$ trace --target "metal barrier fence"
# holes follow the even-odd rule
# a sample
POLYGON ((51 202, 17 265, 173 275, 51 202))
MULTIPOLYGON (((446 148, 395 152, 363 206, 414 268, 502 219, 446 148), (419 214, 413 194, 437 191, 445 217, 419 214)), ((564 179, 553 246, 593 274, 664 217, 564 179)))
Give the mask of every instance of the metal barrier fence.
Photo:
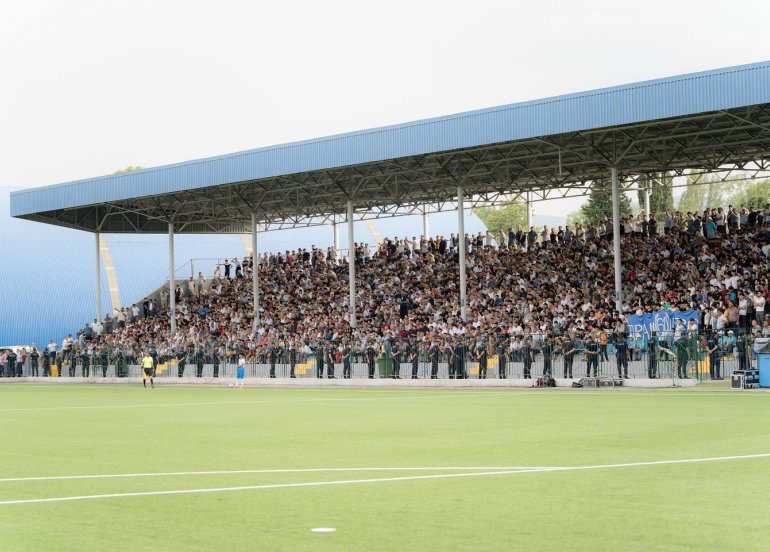
MULTIPOLYGON (((587 376, 610 378, 650 378, 669 379, 685 377, 698 380, 723 379, 736 370, 756 367, 755 345, 764 343, 747 334, 708 333, 674 336, 670 332, 652 337, 647 341, 608 335, 582 339, 536 335, 514 338, 503 336, 482 339, 448 338, 441 340, 400 339, 360 342, 326 340, 296 350, 285 343, 260 347, 255 351, 190 350, 171 357, 156 353, 156 377, 235 377, 239 353, 246 356, 246 377, 270 378, 427 378, 443 379, 480 378, 535 378, 546 376, 577 379, 587 376)), ((38 359, 36 369, 29 355, 24 364, 13 366, 14 375, 45 375, 56 373, 58 377, 107 377, 140 376, 137 351, 107 351, 89 355, 76 352, 57 353, 55 363, 44 357, 38 359)), ((7 359, 0 372, 0 377, 13 377, 7 359)))

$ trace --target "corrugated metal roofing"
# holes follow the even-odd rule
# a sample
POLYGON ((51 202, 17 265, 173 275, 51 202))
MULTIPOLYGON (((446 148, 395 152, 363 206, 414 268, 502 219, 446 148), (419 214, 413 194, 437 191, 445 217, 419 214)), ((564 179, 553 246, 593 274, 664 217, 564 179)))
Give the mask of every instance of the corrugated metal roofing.
POLYGON ((11 214, 17 216, 232 183, 242 182, 310 171, 328 169, 558 134, 631 124, 761 104, 770 102, 770 61, 708 71, 520 103, 276 146, 268 147, 139 171, 88 179, 52 186, 15 192, 12 197, 11 214))

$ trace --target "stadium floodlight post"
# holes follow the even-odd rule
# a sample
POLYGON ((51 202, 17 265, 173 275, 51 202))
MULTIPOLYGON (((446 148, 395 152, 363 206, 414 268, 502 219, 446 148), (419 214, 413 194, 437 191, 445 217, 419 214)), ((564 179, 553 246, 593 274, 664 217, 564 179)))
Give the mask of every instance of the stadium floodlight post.
POLYGON ((94 232, 95 238, 95 266, 96 288, 96 319, 97 321, 101 320, 101 312, 102 308, 101 297, 101 274, 100 269, 101 265, 100 242, 100 231, 94 232))
POLYGON ((175 296, 175 282, 174 247, 174 226, 173 222, 169 222, 168 230, 169 246, 169 314, 170 332, 173 337, 176 333, 175 309, 176 305, 175 296))
POLYGON ((461 317, 463 322, 467 322, 466 275, 466 250, 464 226, 464 193, 461 185, 457 187, 458 202, 458 247, 459 251, 460 293, 460 301, 461 317))
POLYGON ((429 228, 429 215, 426 209, 423 213, 422 217, 423 227, 423 234, 425 238, 426 239, 430 239, 429 228))
POLYGON ((253 311, 253 331, 256 332, 257 326, 260 322, 259 295, 259 279, 258 270, 259 266, 258 259, 258 230, 257 217, 256 213, 251 213, 251 234, 252 256, 252 265, 253 311))
POLYGON ((622 292, 621 263, 620 232, 619 187, 617 168, 611 167, 612 198, 612 217, 613 239, 613 253, 615 280, 616 309, 620 314, 622 311, 622 292))
POLYGON ((532 226, 532 207, 531 192, 527 190, 526 195, 526 227, 527 233, 532 226))
POLYGON ((356 279, 355 258, 354 235, 354 213, 352 200, 348 200, 347 205, 348 247, 349 288, 349 298, 350 324, 351 328, 357 328, 356 309, 356 279))

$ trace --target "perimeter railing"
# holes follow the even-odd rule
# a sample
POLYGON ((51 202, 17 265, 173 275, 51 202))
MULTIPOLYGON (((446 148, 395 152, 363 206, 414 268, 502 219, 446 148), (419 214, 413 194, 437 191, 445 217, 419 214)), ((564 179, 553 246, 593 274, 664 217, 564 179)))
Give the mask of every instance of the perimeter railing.
MULTIPOLYGON (((728 332, 705 332, 677 335, 665 332, 647 339, 625 337, 621 344, 619 335, 592 336, 588 338, 536 335, 510 337, 503 335, 482 338, 450 337, 431 341, 417 338, 359 341, 326 339, 298 346, 279 340, 273 343, 264 343, 255 349, 193 348, 167 354, 162 351, 156 352, 156 378, 192 377, 235 377, 239 357, 242 353, 246 362, 246 376, 253 378, 383 378, 490 379, 509 378, 520 379, 545 377, 578 379, 589 375, 604 378, 653 378, 664 379, 689 378, 701 381, 727 378, 736 370, 755 368, 757 363, 755 349, 769 340, 742 333, 728 332)), ((18 360, 11 366, 7 356, 2 364, 2 377, 28 376, 32 375, 83 378, 140 376, 138 363, 141 351, 94 349, 86 342, 79 350, 76 344, 71 351, 59 351, 54 355, 44 352, 35 361, 28 351, 17 353, 18 360)))

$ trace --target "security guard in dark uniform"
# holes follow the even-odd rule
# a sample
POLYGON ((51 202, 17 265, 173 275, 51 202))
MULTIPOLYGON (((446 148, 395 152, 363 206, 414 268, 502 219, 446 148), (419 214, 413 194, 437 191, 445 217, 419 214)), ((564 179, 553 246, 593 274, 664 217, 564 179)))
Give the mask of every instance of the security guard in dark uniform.
POLYGON ((68 358, 70 363, 69 366, 69 377, 75 377, 76 373, 76 367, 77 363, 80 359, 80 353, 73 347, 69 350, 68 358))
POLYGON ((108 368, 109 364, 109 355, 107 349, 104 347, 102 347, 99 352, 99 360, 101 365, 102 371, 102 378, 106 378, 108 368))
POLYGON ((368 368, 368 378, 373 379, 375 374, 377 351, 375 345, 370 343, 366 349, 366 356, 368 368))
POLYGON ((441 350, 437 343, 431 342, 429 350, 429 356, 431 364, 431 372, 430 379, 437 379, 439 366, 439 361, 441 350))
POLYGON ((196 366, 196 377, 201 378, 203 374, 204 362, 204 356, 202 348, 199 346, 197 346, 194 351, 193 356, 193 361, 196 366))
POLYGON ((290 378, 296 378, 295 369, 296 369, 297 357, 296 344, 292 342, 289 346, 289 352, 290 374, 290 378))
POLYGON ((454 372, 454 348, 453 343, 450 339, 446 339, 441 346, 441 352, 443 359, 447 364, 448 377, 452 379, 454 372))
POLYGON ((397 342, 392 345, 391 353, 393 365, 392 379, 400 379, 400 367, 402 359, 402 349, 405 346, 397 342))
POLYGON ((37 347, 33 347, 30 353, 30 361, 31 377, 38 377, 39 375, 38 362, 39 364, 39 353, 37 347))
POLYGON ((707 338, 706 346, 709 357, 710 378, 713 380, 719 378, 721 371, 721 357, 718 338, 712 333, 710 333, 707 338))
POLYGON ((457 345, 455 348, 455 360, 456 364, 455 369, 455 379, 466 379, 467 375, 465 369, 465 361, 467 354, 467 345, 461 341, 459 339, 457 345))
POLYGON ((115 375, 118 377, 125 377, 124 366, 124 356, 123 352, 120 348, 116 348, 113 353, 113 357, 115 368, 115 375))
POLYGON ((178 362, 178 376, 179 378, 183 377, 186 363, 187 359, 187 352, 181 347, 176 353, 176 358, 178 362))
POLYGON ((521 353, 523 361, 523 379, 531 379, 531 369, 534 356, 532 348, 532 342, 531 337, 527 337, 524 341, 521 348, 521 353))
POLYGON ((628 345, 624 334, 620 333, 616 335, 616 340, 615 344, 618 376, 619 378, 628 379, 628 345))
POLYGON ((213 367, 213 378, 219 378, 219 372, 221 360, 220 349, 215 344, 210 351, 210 356, 212 361, 213 367))
POLYGON ((269 348, 267 353, 270 366, 269 373, 269 378, 275 378, 276 363, 278 354, 278 348, 274 346, 269 348))
POLYGON ((498 339, 496 348, 498 357, 498 379, 506 379, 508 357, 507 352, 506 341, 503 339, 498 339))
POLYGON ((547 335, 543 342, 541 350, 543 357, 544 364, 543 369, 543 377, 552 377, 553 375, 552 363, 554 351, 554 345, 552 336, 547 335))
POLYGON ((677 372, 677 377, 681 379, 688 379, 687 366, 689 358, 688 347, 689 343, 686 337, 682 336, 677 339, 674 344, 674 351, 676 356, 677 372))
POLYGON ((351 374, 352 362, 351 364, 352 351, 351 347, 347 339, 343 344, 342 354, 343 364, 343 379, 350 379, 351 374))
POLYGON ((648 342, 648 378, 653 379, 657 379, 658 367, 658 354, 657 339, 654 333, 653 333, 648 342))
POLYGON ((42 357, 43 359, 43 377, 50 377, 50 365, 51 365, 49 353, 48 349, 44 349, 42 357))
POLYGON ((455 378, 455 373, 457 365, 456 356, 455 350, 457 345, 452 340, 448 340, 445 346, 445 351, 446 359, 448 363, 448 376, 451 380, 455 378))
POLYGON ((333 353, 333 349, 331 345, 327 345, 324 350, 325 352, 325 359, 327 374, 327 379, 335 379, 335 359, 333 353))
POLYGON ((585 347, 585 353, 587 361, 586 377, 597 377, 598 375, 598 365, 600 349, 597 337, 589 337, 585 347), (593 366, 593 376, 591 374, 591 369, 593 366))
POLYGON ((565 340, 563 344, 564 364, 563 377, 571 379, 573 378, 573 371, 574 359, 579 349, 579 343, 571 336, 565 340))
POLYGON ((82 377, 86 378, 90 376, 90 357, 87 350, 85 348, 81 350, 80 357, 81 364, 82 370, 82 377))
POLYGON ((423 347, 416 342, 412 342, 410 345, 410 356, 411 364, 412 368, 411 379, 418 379, 419 364, 420 360, 420 356, 423 351, 423 347))
POLYGON ((487 366, 488 356, 487 351, 485 345, 482 341, 477 347, 476 356, 479 366, 478 379, 486 379, 487 373, 487 366))
POLYGON ((319 343, 316 347, 315 353, 316 361, 316 373, 318 379, 323 378, 325 355, 325 351, 323 345, 319 343))

